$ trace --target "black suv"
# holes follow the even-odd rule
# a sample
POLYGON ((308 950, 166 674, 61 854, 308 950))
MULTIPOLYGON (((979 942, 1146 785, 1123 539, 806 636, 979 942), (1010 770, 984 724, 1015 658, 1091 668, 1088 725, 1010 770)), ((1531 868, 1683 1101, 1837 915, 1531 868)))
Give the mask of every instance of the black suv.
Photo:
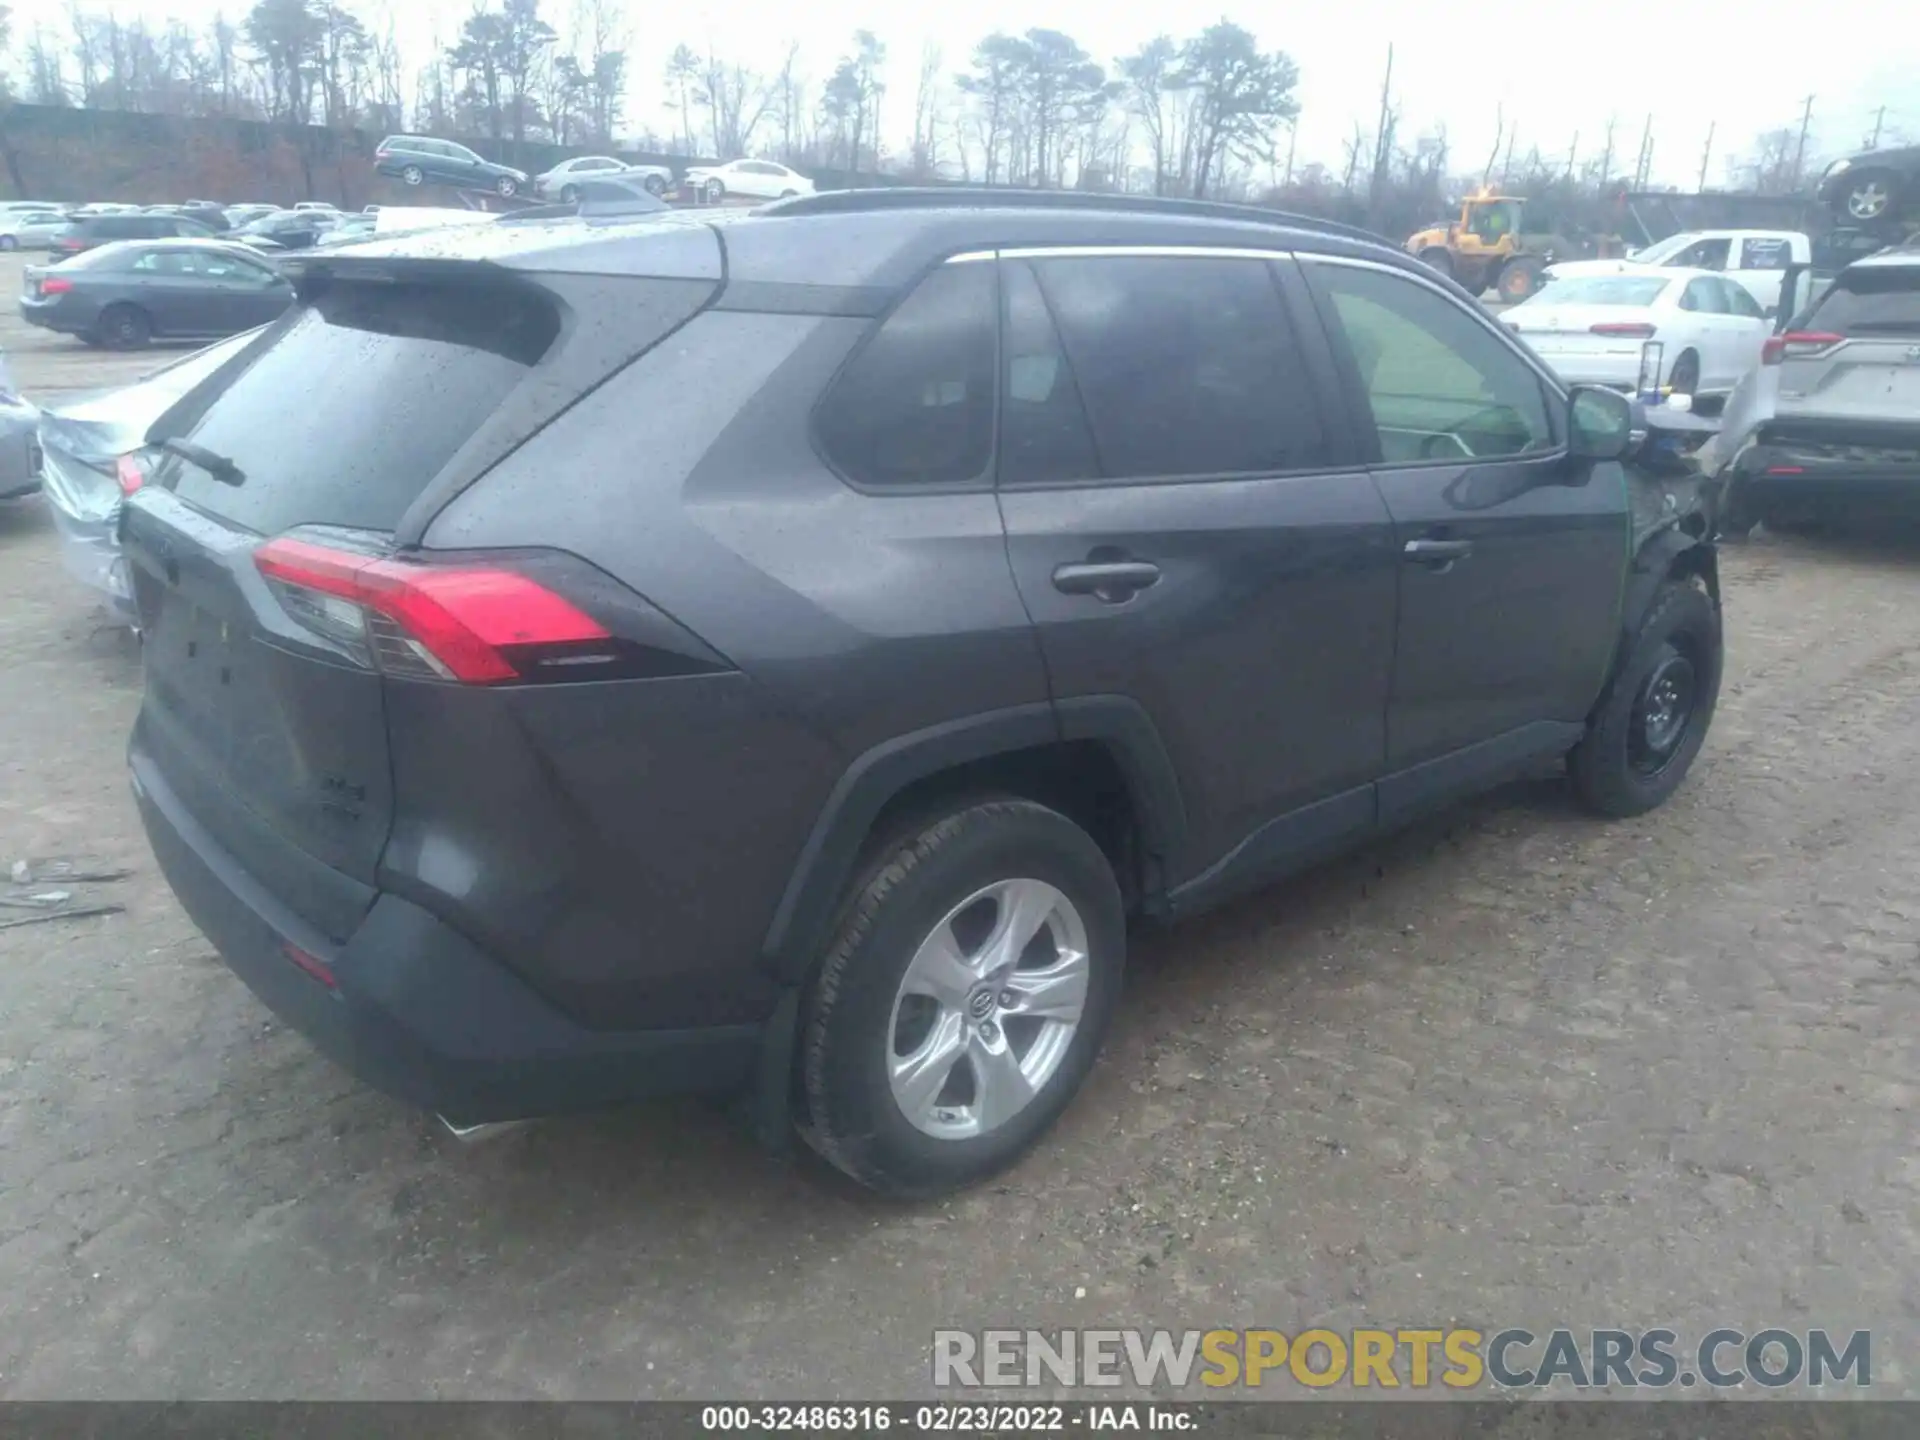
POLYGON ((51 241, 50 250, 57 261, 93 248, 118 241, 175 238, 213 238, 217 232, 209 225, 181 214, 118 213, 86 217, 74 221, 51 241))
POLYGON ((163 450, 122 521, 145 643, 145 695, 129 758, 153 848, 189 914, 265 1001, 355 1073, 464 1127, 678 1090, 745 1094, 769 1139, 796 1127, 832 1163, 877 1188, 922 1194, 971 1181, 1006 1163, 1059 1116, 1091 1067, 1119 997, 1129 917, 1190 915, 1542 760, 1565 755, 1576 793, 1603 814, 1638 814, 1673 792, 1702 744, 1722 672, 1718 590, 1709 521, 1631 478, 1629 401, 1560 383, 1455 285, 1357 231, 1236 208, 1010 193, 882 191, 803 198, 761 210, 472 226, 288 261, 303 302, 155 426, 163 450))

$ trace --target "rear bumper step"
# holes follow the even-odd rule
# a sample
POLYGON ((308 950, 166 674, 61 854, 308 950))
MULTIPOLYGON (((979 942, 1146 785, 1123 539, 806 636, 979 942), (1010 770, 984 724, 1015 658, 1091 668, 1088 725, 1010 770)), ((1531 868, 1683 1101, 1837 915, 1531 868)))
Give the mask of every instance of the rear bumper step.
POLYGON ((752 1081, 763 1034, 759 1025, 611 1032, 586 1029, 558 1012, 508 970, 422 908, 382 892, 357 930, 344 944, 334 946, 278 903, 182 806, 152 762, 136 750, 131 757, 133 785, 143 823, 160 867, 186 911, 236 974, 275 1012, 338 1064, 375 1088, 437 1114, 456 1136, 522 1120, 670 1094, 726 1094, 744 1090, 752 1081), (287 958, 289 944, 322 963, 335 982, 329 986, 287 958))

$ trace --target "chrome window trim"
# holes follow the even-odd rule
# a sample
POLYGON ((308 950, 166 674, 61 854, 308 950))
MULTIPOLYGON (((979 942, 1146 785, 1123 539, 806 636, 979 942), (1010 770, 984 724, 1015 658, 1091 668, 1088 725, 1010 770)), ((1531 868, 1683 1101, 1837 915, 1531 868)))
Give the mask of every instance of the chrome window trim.
POLYGON ((1131 258, 1236 259, 1271 261, 1291 258, 1295 252, 1287 249, 1263 249, 1244 247, 1119 244, 1107 245, 1033 245, 963 252, 950 257, 945 263, 969 263, 999 259, 1131 258))

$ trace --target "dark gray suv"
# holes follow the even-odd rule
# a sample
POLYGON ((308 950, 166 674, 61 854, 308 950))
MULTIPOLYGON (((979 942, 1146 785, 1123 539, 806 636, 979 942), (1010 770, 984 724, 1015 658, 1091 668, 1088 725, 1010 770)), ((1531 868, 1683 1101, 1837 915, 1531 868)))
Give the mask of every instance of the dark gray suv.
POLYGON ((1361 233, 1261 212, 1083 196, 901 191, 815 196, 756 211, 492 224, 290 260, 302 302, 155 427, 161 454, 122 522, 145 639, 146 694, 129 752, 152 846, 186 909, 259 996, 355 1073, 464 1127, 686 1090, 745 1095, 769 1140, 796 1130, 849 1175, 896 1194, 942 1191, 1005 1165, 1059 1116, 1090 1069, 1118 1001, 1130 918, 1187 916, 1547 758, 1566 755, 1576 792, 1605 814, 1638 814, 1673 791, 1701 746, 1721 676, 1719 598, 1708 520, 1628 476, 1629 402, 1600 390, 1567 390, 1453 284, 1361 233))

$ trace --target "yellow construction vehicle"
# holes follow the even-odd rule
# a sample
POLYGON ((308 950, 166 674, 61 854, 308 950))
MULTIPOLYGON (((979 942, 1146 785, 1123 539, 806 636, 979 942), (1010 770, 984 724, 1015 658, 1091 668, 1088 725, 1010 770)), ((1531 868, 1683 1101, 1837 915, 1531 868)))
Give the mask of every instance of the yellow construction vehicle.
POLYGON ((1475 296, 1493 288, 1509 303, 1525 300, 1541 287, 1543 270, 1555 259, 1574 258, 1574 248, 1558 235, 1527 232, 1525 225, 1525 203, 1521 198, 1497 195, 1485 190, 1463 200, 1458 221, 1421 230, 1406 241, 1406 249, 1441 273, 1451 276, 1475 296))

